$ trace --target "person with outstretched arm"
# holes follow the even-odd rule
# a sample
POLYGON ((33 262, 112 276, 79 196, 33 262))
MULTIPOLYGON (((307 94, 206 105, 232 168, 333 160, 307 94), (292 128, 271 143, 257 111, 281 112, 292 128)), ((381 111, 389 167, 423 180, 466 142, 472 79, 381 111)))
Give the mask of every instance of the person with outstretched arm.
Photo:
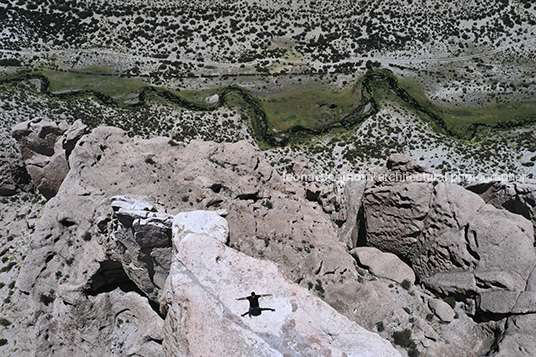
POLYGON ((250 305, 249 308, 248 312, 245 313, 240 316, 244 317, 246 315, 252 316, 257 316, 261 315, 262 311, 275 311, 275 309, 269 308, 261 308, 259 305, 259 298, 269 296, 271 296, 271 294, 264 294, 258 295, 254 293, 256 292, 252 292, 250 296, 239 298, 236 300, 248 300, 250 305))

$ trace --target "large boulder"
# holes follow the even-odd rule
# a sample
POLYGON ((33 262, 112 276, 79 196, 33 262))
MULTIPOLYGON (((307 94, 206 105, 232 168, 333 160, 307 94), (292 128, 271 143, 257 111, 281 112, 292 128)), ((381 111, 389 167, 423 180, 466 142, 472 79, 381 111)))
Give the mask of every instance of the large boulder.
POLYGON ((17 141, 27 170, 35 186, 44 197, 49 199, 56 195, 61 185, 69 170, 68 158, 77 141, 87 132, 87 127, 80 121, 75 122, 71 128, 65 121, 58 124, 41 118, 36 119, 24 122, 17 125, 12 129, 12 135, 17 141))
POLYGON ((362 266, 368 268, 373 275, 395 281, 400 284, 404 281, 408 281, 411 285, 415 283, 415 275, 412 269, 393 253, 385 253, 374 247, 360 247, 354 249, 350 252, 362 266))
POLYGON ((388 168, 379 171, 375 179, 368 183, 363 202, 366 225, 366 242, 386 252, 392 252, 410 263, 419 280, 434 290, 446 295, 468 296, 481 295, 481 301, 486 302, 480 309, 493 313, 509 313, 513 307, 506 301, 501 304, 499 299, 488 300, 489 291, 503 290, 507 293, 524 291, 536 263, 536 256, 533 246, 533 226, 526 218, 486 204, 480 196, 457 185, 427 180, 420 165, 395 157, 388 164, 388 168), (402 166, 408 172, 400 171, 402 166))
POLYGON ((536 206, 536 180, 530 179, 520 182, 512 182, 494 181, 478 183, 473 183, 465 188, 480 195, 485 202, 490 204, 497 208, 503 208, 513 213, 519 214, 528 219, 536 226, 536 216, 534 210, 536 206))
POLYGON ((174 256, 165 301, 169 311, 165 324, 166 338, 164 342, 164 348, 168 356, 232 355, 267 356, 297 355, 304 356, 328 355, 333 356, 364 355, 371 356, 397 356, 401 355, 388 342, 377 335, 366 330, 338 313, 321 299, 288 280, 274 263, 264 260, 257 260, 226 246, 228 227, 225 220, 213 212, 196 211, 178 214, 174 219, 173 236, 174 256), (276 311, 266 311, 255 317, 240 317, 243 313, 248 311, 248 304, 236 300, 252 291, 272 294, 261 300, 261 307, 271 308, 276 311))
POLYGON ((365 223, 362 220, 362 201, 366 183, 366 181, 350 180, 345 183, 343 194, 343 200, 346 211, 346 218, 338 233, 339 241, 343 242, 349 250, 358 247, 359 232, 364 233, 364 227, 361 226, 365 223))
POLYGON ((504 333, 499 337, 497 345, 494 352, 489 356, 498 357, 508 357, 512 356, 521 357, 531 357, 536 355, 536 341, 534 337, 536 334, 536 314, 524 314, 522 315, 515 315, 511 316, 507 319, 504 333))

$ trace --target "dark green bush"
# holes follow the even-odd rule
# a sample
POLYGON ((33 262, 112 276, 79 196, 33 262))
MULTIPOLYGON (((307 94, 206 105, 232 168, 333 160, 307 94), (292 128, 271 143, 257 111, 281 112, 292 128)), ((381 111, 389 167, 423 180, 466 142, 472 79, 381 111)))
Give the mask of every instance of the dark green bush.
POLYGON ((405 329, 401 331, 394 331, 392 337, 395 344, 405 348, 409 347, 414 344, 411 338, 412 333, 410 329, 405 329))
POLYGON ((444 300, 450 307, 454 309, 455 307, 456 301, 454 297, 453 296, 450 296, 443 298, 443 302, 444 300))
POLYGON ((47 295, 48 294, 41 293, 39 298, 40 302, 47 306, 55 300, 55 296, 54 296, 53 292, 49 292, 51 293, 47 295))
POLYGON ((411 283, 408 279, 404 279, 400 285, 402 285, 400 286, 406 290, 410 290, 408 289, 410 288, 412 284, 411 283))

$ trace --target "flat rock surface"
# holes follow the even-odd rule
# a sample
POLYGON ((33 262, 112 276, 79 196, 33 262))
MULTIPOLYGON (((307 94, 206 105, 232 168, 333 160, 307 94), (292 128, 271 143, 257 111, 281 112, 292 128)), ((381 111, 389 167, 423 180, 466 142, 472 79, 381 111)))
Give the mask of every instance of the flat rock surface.
POLYGON ((226 221, 213 212, 192 212, 176 215, 173 230, 173 243, 175 255, 167 287, 167 303, 171 306, 166 321, 166 336, 186 336, 183 340, 166 339, 164 347, 169 355, 272 356, 294 355, 305 356, 400 356, 399 352, 379 336, 366 330, 338 313, 318 297, 288 280, 273 262, 257 260, 224 245, 226 234, 226 221), (248 296, 251 290, 260 293, 271 293, 269 297, 260 298, 261 307, 272 308, 276 311, 264 311, 261 315, 252 317, 240 317, 248 308, 248 301, 237 301, 237 297, 248 296), (204 222, 201 230, 199 222, 204 222))

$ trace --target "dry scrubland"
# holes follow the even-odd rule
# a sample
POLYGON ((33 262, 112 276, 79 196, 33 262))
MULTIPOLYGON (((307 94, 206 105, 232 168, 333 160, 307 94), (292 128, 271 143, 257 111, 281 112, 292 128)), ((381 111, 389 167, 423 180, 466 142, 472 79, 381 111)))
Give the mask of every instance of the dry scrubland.
MULTIPOLYGON (((271 117, 270 129, 277 130, 295 125, 318 126, 336 120, 350 111, 352 97, 340 99, 364 73, 366 61, 390 69, 414 97, 441 110, 454 126, 463 130, 472 122, 483 124, 471 137, 471 143, 455 140, 434 132, 431 125, 422 123, 416 114, 396 101, 386 104, 360 127, 349 133, 334 133, 306 144, 267 151, 267 156, 280 166, 297 153, 304 153, 318 163, 313 170, 324 172, 337 168, 350 172, 360 172, 371 164, 382 163, 390 152, 402 152, 427 159, 439 170, 458 170, 469 173, 515 172, 533 174, 534 152, 532 130, 528 125, 514 132, 498 132, 485 126, 495 124, 498 119, 513 120, 534 115, 535 82, 534 43, 536 27, 535 5, 528 1, 456 1, 446 4, 435 1, 362 1, 358 3, 347 1, 242 1, 228 2, 202 1, 195 3, 162 1, 146 2, 4 1, 0 2, 1 65, 6 75, 22 69, 44 73, 51 81, 51 90, 57 92, 89 89, 110 95, 122 103, 135 103, 140 89, 147 84, 168 88, 188 99, 203 101, 225 86, 238 85, 258 97, 271 117), (305 107, 300 109, 293 108, 293 99, 305 107), (327 91, 312 94, 302 88, 327 91), (281 114, 281 109, 297 111, 288 115, 281 114), (286 98, 273 100, 282 93, 290 93, 286 98), (331 105, 338 109, 324 112, 331 105)), ((227 101, 227 107, 209 112, 197 112, 178 107, 157 98, 134 110, 104 105, 91 96, 64 101, 40 95, 30 84, 3 85, 2 118, 6 125, 35 115, 72 122, 76 119, 121 126, 133 134, 174 136, 178 140, 188 140, 195 137, 220 141, 255 140, 247 127, 248 115, 239 99, 227 101)))
MULTIPOLYGON (((197 2, 194 7, 188 2, 104 2, 48 1, 18 2, 3 0, 0 4, 1 65, 6 75, 22 69, 44 74, 50 79, 53 93, 89 89, 113 96, 122 106, 107 106, 90 95, 62 101, 39 94, 39 83, 5 84, 2 88, 2 120, 7 128, 15 122, 38 115, 54 120, 74 121, 79 118, 91 123, 116 125, 143 136, 167 135, 179 140, 198 138, 220 141, 255 140, 247 121, 252 118, 240 98, 227 100, 226 106, 209 112, 187 110, 157 98, 133 110, 124 106, 136 102, 140 88, 149 84, 170 89, 187 99, 203 103, 225 86, 238 85, 259 98, 268 115, 270 130, 287 129, 295 125, 318 127, 337 120, 350 112, 358 96, 351 88, 366 70, 365 63, 388 68, 399 78, 400 84, 417 99, 441 111, 455 129, 466 132, 469 123, 483 124, 470 136, 470 142, 453 139, 439 133, 416 113, 395 100, 385 100, 380 111, 349 132, 333 132, 321 138, 290 147, 266 150, 266 156, 280 167, 299 152, 311 158, 315 172, 363 172, 371 164, 381 164, 391 152, 400 152, 428 160, 438 172, 495 173, 514 172, 533 175, 536 156, 530 124, 513 131, 497 131, 486 126, 535 115, 534 42, 536 27, 535 5, 528 1, 457 1, 446 4, 433 1, 362 1, 357 3, 348 1, 275 1, 197 2)), ((3 147, 11 141, 3 132, 3 147)))

